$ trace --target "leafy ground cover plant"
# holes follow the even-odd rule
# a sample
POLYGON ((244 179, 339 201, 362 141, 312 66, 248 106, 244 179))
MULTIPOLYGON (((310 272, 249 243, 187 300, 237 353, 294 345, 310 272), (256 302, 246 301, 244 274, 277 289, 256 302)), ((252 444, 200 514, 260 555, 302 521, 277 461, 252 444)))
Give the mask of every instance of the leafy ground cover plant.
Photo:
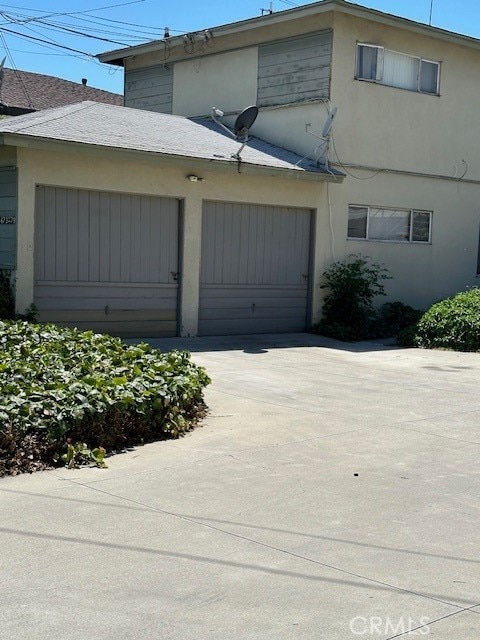
POLYGON ((344 341, 354 341, 378 337, 378 316, 373 304, 375 297, 385 295, 383 282, 391 277, 387 269, 382 265, 373 261, 370 257, 352 253, 347 259, 333 263, 323 274, 324 283, 320 287, 327 290, 322 310, 323 316, 320 322, 315 328, 315 332, 344 341))
POLYGON ((94 461, 88 452, 113 451, 148 441, 178 437, 193 427, 205 411, 203 389, 210 381, 206 372, 191 361, 189 353, 180 351, 161 353, 144 344, 127 346, 120 339, 105 335, 62 328, 52 325, 37 325, 25 322, 2 321, 0 325, 0 476, 39 469, 61 463, 61 457, 66 454, 66 462, 74 464, 85 458, 94 461))
POLYGON ((461 351, 480 352, 480 288, 472 288, 441 301, 435 304, 423 314, 415 328, 413 342, 415 346, 427 348, 443 348, 461 351))

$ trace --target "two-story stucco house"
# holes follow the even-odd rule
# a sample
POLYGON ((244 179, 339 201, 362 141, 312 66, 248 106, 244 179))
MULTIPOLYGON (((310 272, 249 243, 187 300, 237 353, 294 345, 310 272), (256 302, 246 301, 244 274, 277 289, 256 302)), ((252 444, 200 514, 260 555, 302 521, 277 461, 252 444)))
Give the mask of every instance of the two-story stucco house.
MULTIPOLYGON (((315 258, 310 285, 314 302, 313 321, 318 317, 321 306, 317 291, 322 271, 334 260, 359 252, 385 263, 393 278, 388 285, 388 297, 423 308, 437 299, 476 284, 479 273, 480 173, 480 41, 338 0, 324 1, 210 29, 102 54, 99 60, 125 67, 125 106, 192 117, 209 116, 213 105, 224 110, 226 123, 245 106, 255 103, 261 111, 251 133, 265 140, 322 162, 346 174, 345 180, 324 185, 313 210, 314 221, 311 241, 315 258), (328 142, 319 140, 328 115, 336 107, 337 111, 328 142)), ((220 214, 204 228, 204 233, 217 237, 225 221, 220 214)), ((220 251, 219 245, 209 244, 210 251, 220 251)), ((212 271, 212 278, 226 275, 212 271)))

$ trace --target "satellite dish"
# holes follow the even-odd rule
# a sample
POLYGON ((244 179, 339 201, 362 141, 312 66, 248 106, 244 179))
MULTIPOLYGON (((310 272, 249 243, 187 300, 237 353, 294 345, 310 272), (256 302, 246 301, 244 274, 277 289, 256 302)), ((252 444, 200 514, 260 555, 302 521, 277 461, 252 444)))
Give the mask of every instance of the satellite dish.
POLYGON ((312 124, 308 123, 304 126, 307 133, 322 141, 314 148, 313 153, 317 166, 321 165, 326 166, 328 171, 328 155, 330 143, 330 135, 335 117, 337 112, 337 107, 333 107, 328 113, 321 135, 317 134, 309 130, 312 124))
POLYGON ((337 111, 337 107, 334 107, 329 113, 322 131, 322 136, 323 138, 327 138, 331 130, 337 111))
POLYGON ((248 137, 249 130, 255 121, 258 115, 259 111, 257 106, 253 105, 246 108, 240 113, 235 122, 234 127, 234 133, 237 138, 244 138, 248 137))
POLYGON ((238 116, 235 121, 233 132, 218 120, 224 116, 224 112, 216 107, 212 107, 211 118, 230 135, 238 141, 242 143, 240 148, 236 153, 231 156, 241 162, 241 158, 240 154, 248 142, 249 129, 253 124, 258 116, 259 110, 257 106, 253 105, 244 109, 238 116))

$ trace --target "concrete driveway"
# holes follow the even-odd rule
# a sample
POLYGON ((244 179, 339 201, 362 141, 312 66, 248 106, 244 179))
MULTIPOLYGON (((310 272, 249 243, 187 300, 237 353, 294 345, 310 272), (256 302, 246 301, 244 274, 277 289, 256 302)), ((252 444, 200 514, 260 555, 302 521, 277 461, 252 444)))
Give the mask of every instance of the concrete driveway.
POLYGON ((214 380, 206 395, 211 411, 203 426, 179 441, 156 443, 110 459, 108 469, 59 470, 0 480, 0 538, 1 542, 0 639, 48 640, 204 640, 297 639, 334 640, 430 637, 439 640, 473 640, 480 637, 480 355, 397 349, 370 342, 352 346, 308 335, 152 341, 165 349, 182 344, 193 350, 194 360, 206 367, 214 380))

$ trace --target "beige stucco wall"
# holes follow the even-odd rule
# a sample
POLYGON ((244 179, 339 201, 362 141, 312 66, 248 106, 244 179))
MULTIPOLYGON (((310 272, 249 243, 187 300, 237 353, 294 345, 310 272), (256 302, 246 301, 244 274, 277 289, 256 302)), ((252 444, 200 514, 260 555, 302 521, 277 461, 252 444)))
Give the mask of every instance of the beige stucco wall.
POLYGON ((257 85, 257 67, 258 51, 256 47, 252 47, 218 55, 211 55, 180 62, 174 65, 174 78, 173 113, 187 116, 210 115, 213 105, 225 112, 237 112, 243 108, 256 103, 257 85))
POLYGON ((353 169, 343 185, 332 191, 332 205, 335 211, 338 230, 338 253, 361 252, 385 263, 394 278, 387 286, 390 299, 398 299, 421 308, 440 298, 479 283, 476 273, 480 216, 480 185, 474 181, 480 180, 480 123, 477 107, 480 78, 480 51, 390 26, 383 25, 339 13, 335 13, 331 104, 339 107, 334 127, 335 148, 342 163, 409 171, 418 175, 378 173, 353 169), (441 62, 440 97, 354 80, 356 41, 381 45, 386 48, 441 62), (416 245, 346 240, 348 203, 433 210, 432 245, 416 245), (447 176, 462 175, 465 169, 462 159, 466 161, 468 170, 465 176, 471 183, 422 177, 423 173, 447 176))
POLYGON ((430 303, 471 286, 480 285, 476 274, 479 239, 480 209, 480 185, 394 175, 380 174, 373 177, 371 172, 355 170, 355 174, 359 179, 347 177, 345 185, 331 186, 331 201, 335 240, 336 257, 340 258, 352 253, 367 255, 384 264, 389 270, 393 278, 386 285, 389 300, 399 300, 419 308, 426 308, 430 303), (398 243, 347 239, 347 213, 349 204, 355 204, 396 208, 415 208, 432 211, 432 243, 398 243))
MULTIPOLYGON (((180 306, 182 335, 197 335, 198 318, 202 200, 222 200, 284 206, 307 207, 317 212, 317 230, 314 242, 317 246, 312 287, 314 316, 318 317, 321 301, 321 291, 318 286, 320 276, 329 260, 327 239, 329 231, 326 202, 326 185, 318 182, 308 182, 233 172, 224 173, 186 163, 182 166, 169 164, 158 160, 134 159, 127 157, 104 157, 77 152, 62 152, 19 148, 17 155, 19 186, 18 217, 21 222, 18 228, 18 248, 16 282, 16 302, 18 311, 22 311, 33 302, 34 282, 34 229, 35 185, 46 185, 173 197, 183 200, 184 223, 182 281, 180 306), (192 172, 205 180, 193 183, 185 177, 192 172)), ((2 148, 0 157, 9 150, 2 148)))
POLYGON ((480 179, 480 131, 478 113, 480 77, 480 51, 405 30, 375 23, 336 12, 334 26, 334 43, 331 94, 331 103, 339 108, 334 130, 335 143, 342 162, 449 175, 454 175, 456 166, 459 174, 463 172, 461 165, 462 158, 468 163, 468 178, 480 179), (440 83, 440 97, 354 80, 356 41, 380 45, 392 50, 441 62, 440 83))
POLYGON ((317 136, 321 135, 328 112, 329 102, 320 101, 298 106, 286 106, 261 110, 256 122, 252 128, 252 134, 269 141, 279 146, 295 151, 301 155, 310 158, 315 158, 315 150, 321 142, 317 136), (310 125, 307 132, 306 124, 310 125))

